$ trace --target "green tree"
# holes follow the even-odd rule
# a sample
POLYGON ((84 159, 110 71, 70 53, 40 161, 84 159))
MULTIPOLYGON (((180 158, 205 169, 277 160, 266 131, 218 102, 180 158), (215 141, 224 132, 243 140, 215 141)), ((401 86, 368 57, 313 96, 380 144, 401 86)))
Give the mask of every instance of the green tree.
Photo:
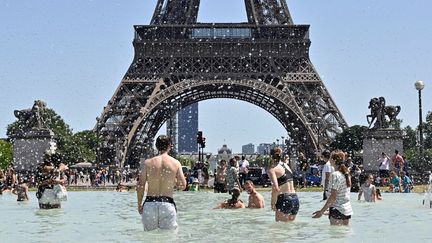
POLYGON ((187 158, 180 155, 181 156, 177 156, 176 159, 184 166, 190 166, 188 167, 192 168, 195 162, 193 159, 187 158))
POLYGON ((424 138, 424 142, 423 144, 425 149, 432 149, 432 112, 430 111, 429 111, 426 117, 426 121, 423 123, 423 127, 424 138))
POLYGON ((336 135, 335 139, 330 145, 331 150, 338 149, 347 152, 352 155, 356 152, 362 150, 363 144, 364 134, 368 129, 366 126, 354 125, 343 130, 343 132, 337 135, 336 135))
MULTIPOLYGON (((43 119, 47 127, 54 133, 57 144, 57 153, 63 158, 63 162, 68 165, 83 161, 84 160, 92 162, 96 161, 96 152, 98 141, 96 134, 90 130, 83 131, 73 134, 72 130, 68 124, 54 110, 47 108, 42 114, 43 119)), ((14 134, 16 134, 21 131, 24 126, 24 122, 18 120, 7 126, 7 134, 10 138, 14 134)))
POLYGON ((7 169, 11 163, 13 159, 13 148, 12 144, 6 141, 2 140, 0 140, 0 169, 7 169))
POLYGON ((416 130, 415 130, 409 126, 408 126, 403 129, 404 134, 403 143, 403 147, 404 151, 409 150, 416 148, 416 130))
POLYGON ((96 152, 97 148, 98 140, 97 136, 95 132, 91 130, 86 130, 74 134, 70 137, 68 137, 64 144, 58 152, 62 154, 64 161, 68 164, 73 164, 85 161, 92 162, 96 162, 96 152))
MULTIPOLYGON (((48 108, 44 110, 41 116, 45 122, 46 126, 55 134, 55 138, 57 143, 58 150, 63 151, 67 143, 69 143, 71 139, 72 135, 72 130, 58 114, 53 110, 48 108)), ((18 120, 7 126, 7 136, 10 137, 20 132, 24 126, 25 122, 18 120)))
POLYGON ((266 155, 260 155, 256 157, 255 161, 250 162, 255 165, 253 166, 256 166, 268 168, 271 166, 272 162, 270 158, 270 156, 266 155))
POLYGON ((92 161, 93 163, 96 159, 96 152, 99 141, 97 136, 95 132, 92 130, 84 130, 73 135, 73 139, 80 149, 80 157, 87 161, 92 161))

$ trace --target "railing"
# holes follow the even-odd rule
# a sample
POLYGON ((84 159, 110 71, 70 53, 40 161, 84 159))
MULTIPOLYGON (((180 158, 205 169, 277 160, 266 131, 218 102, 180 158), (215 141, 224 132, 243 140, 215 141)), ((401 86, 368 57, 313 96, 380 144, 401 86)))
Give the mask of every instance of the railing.
POLYGON ((309 25, 281 25, 261 26, 246 24, 197 24, 195 25, 145 25, 135 26, 135 41, 154 40, 164 41, 177 40, 182 40, 221 39, 225 40, 234 39, 252 39, 256 40, 263 39, 276 39, 290 41, 303 41, 309 39, 309 25))
POLYGON ((251 29, 247 28, 192 28, 191 31, 191 38, 210 38, 217 39, 215 38, 226 39, 252 38, 252 33, 251 29))

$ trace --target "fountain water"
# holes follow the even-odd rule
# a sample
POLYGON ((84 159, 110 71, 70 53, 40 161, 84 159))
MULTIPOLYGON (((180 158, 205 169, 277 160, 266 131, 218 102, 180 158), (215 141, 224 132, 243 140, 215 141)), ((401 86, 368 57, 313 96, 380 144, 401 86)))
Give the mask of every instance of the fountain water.
POLYGON ((425 195, 423 201, 423 205, 429 205, 431 209, 432 207, 432 174, 429 170, 429 183, 428 183, 429 185, 427 191, 426 190, 425 195))

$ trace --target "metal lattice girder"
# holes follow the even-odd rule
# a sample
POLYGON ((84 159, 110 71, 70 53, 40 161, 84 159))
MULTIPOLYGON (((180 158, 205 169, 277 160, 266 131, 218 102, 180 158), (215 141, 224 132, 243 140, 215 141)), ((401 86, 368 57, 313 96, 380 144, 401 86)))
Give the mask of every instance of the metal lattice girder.
POLYGON ((199 10, 200 0, 158 0, 151 22, 152 25, 178 24, 195 24, 197 21, 198 12, 199 10))
POLYGON ((268 25, 277 24, 281 25, 286 24, 293 24, 293 22, 287 5, 285 0, 245 0, 246 9, 248 18, 248 22, 252 24, 263 25, 268 25))
POLYGON ((242 100, 261 107, 272 115, 283 125, 293 142, 299 144, 298 148, 308 153, 312 153, 330 142, 346 123, 309 59, 309 25, 293 25, 285 1, 271 0, 246 0, 249 24, 201 24, 195 23, 200 1, 159 0, 151 26, 135 26, 135 57, 119 87, 98 119, 96 129, 102 141, 97 160, 122 165, 126 163, 136 166, 141 158, 151 155, 153 139, 163 123, 171 119, 174 113, 191 104, 208 99, 225 98, 242 100))

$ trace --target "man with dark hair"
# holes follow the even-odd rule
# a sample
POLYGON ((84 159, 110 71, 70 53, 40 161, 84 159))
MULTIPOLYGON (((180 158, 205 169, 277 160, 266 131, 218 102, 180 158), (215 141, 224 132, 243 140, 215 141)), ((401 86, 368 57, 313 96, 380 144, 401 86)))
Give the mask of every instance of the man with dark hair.
POLYGON ((327 199, 330 194, 329 188, 330 186, 331 175, 335 170, 333 166, 331 165, 330 160, 330 151, 326 150, 324 150, 321 155, 324 162, 325 163, 322 170, 321 186, 322 185, 324 190, 323 195, 323 200, 327 200, 327 199))
POLYGON ((395 153, 392 159, 392 161, 394 168, 396 171, 398 173, 402 171, 404 167, 404 160, 402 156, 400 155, 398 150, 395 150, 395 153))
POLYGON ((178 190, 184 190, 186 186, 186 183, 180 162, 168 154, 172 147, 171 139, 167 136, 161 134, 156 141, 156 147, 159 151, 159 155, 144 161, 137 186, 138 211, 142 216, 144 231, 150 231, 158 228, 162 229, 173 230, 177 228, 176 207, 173 199, 174 187, 177 185, 178 190), (142 203, 146 185, 148 187, 147 194, 144 203, 142 203))

